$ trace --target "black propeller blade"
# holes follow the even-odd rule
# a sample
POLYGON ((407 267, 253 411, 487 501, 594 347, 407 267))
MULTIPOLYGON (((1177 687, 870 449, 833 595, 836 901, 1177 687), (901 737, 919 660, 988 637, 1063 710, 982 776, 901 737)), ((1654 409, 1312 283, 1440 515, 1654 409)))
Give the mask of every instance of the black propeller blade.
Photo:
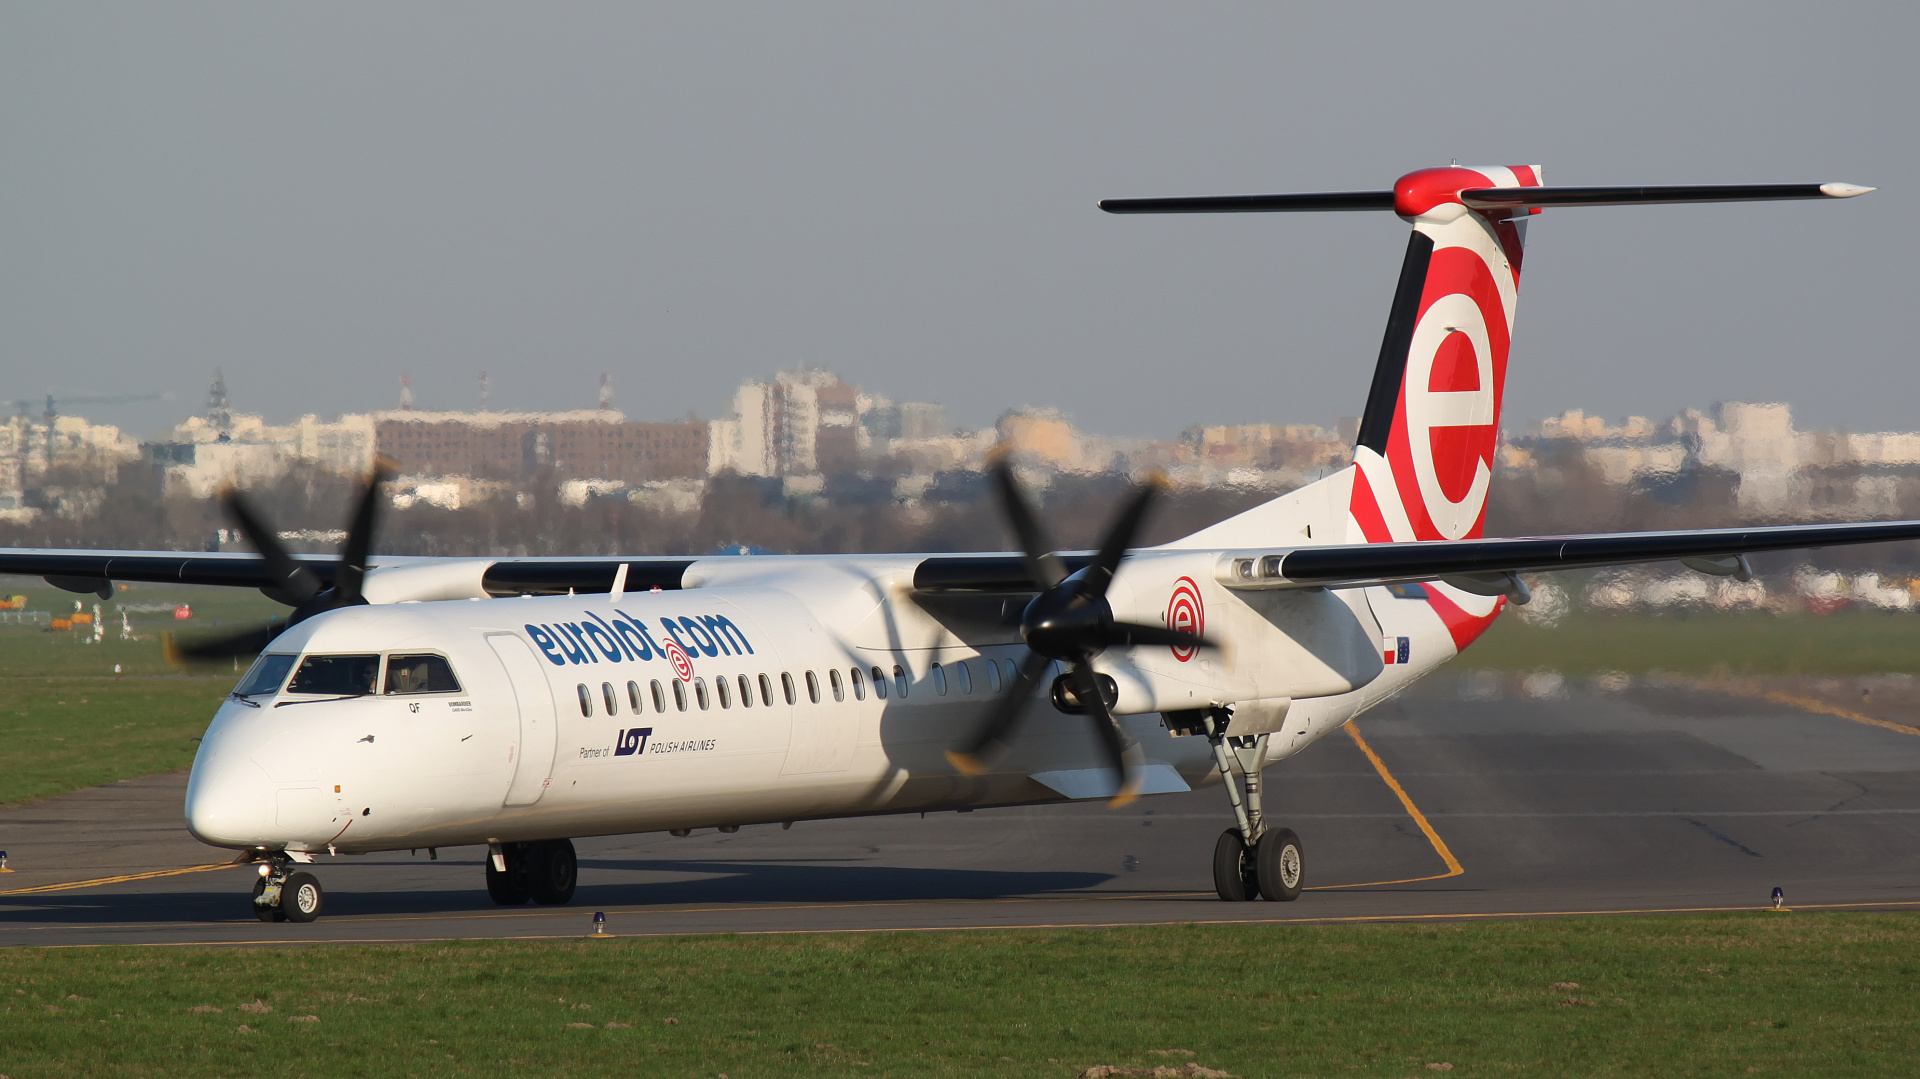
POLYGON ((966 747, 946 753, 948 759, 963 775, 983 774, 990 759, 1004 752, 1025 709, 1048 666, 1057 661, 1068 666, 1069 687, 1090 721, 1121 784, 1109 806, 1119 807, 1139 796, 1143 753, 1118 725, 1091 661, 1105 648, 1138 645, 1212 647, 1211 642, 1186 631, 1116 621, 1105 595, 1165 478, 1156 475, 1141 487, 1112 523, 1093 562, 1081 571, 1067 576, 1037 517, 1014 476, 1003 448, 990 457, 991 470, 1008 519, 1040 591, 1021 614, 1021 633, 1030 650, 1005 698, 996 703, 985 724, 966 747))
POLYGON ((238 527, 258 553, 272 583, 260 589, 270 598, 295 608, 286 621, 275 621, 216 636, 177 640, 169 634, 162 640, 166 658, 173 664, 254 656, 288 627, 323 611, 365 603, 363 586, 378 515, 381 484, 395 473, 394 462, 378 457, 359 498, 330 588, 325 586, 313 570, 293 559, 272 529, 238 490, 230 486, 221 493, 224 506, 238 527))

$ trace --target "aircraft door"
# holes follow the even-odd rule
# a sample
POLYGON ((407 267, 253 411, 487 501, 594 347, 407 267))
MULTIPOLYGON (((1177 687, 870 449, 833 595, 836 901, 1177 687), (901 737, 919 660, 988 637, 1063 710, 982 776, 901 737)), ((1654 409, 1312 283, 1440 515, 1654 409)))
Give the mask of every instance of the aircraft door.
POLYGON ((556 718, 551 691, 539 661, 525 643, 516 636, 501 634, 487 636, 488 642, 505 667, 512 687, 519 718, 518 737, 513 752, 515 771, 503 804, 508 807, 534 804, 539 800, 549 781, 557 744, 556 718))

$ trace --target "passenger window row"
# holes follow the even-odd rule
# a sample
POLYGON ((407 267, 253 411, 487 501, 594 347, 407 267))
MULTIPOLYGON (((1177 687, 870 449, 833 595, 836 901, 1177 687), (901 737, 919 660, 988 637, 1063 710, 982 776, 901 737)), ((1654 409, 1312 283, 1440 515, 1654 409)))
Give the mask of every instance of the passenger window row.
MULTIPOLYGON (((626 708, 631 714, 668 713, 670 696, 673 711, 710 710, 716 701, 721 709, 732 709, 736 700, 743 709, 758 705, 772 707, 775 693, 771 677, 763 673, 751 679, 746 675, 715 677, 711 690, 705 677, 695 677, 690 684, 674 678, 666 683, 652 679, 644 689, 637 680, 625 683, 626 708)), ((849 668, 845 679, 838 668, 827 671, 827 690, 835 702, 845 702, 849 691, 856 702, 867 698, 869 679, 875 699, 908 698, 912 679, 902 665, 894 664, 890 674, 878 666, 849 668)), ((973 670, 966 660, 946 664, 932 663, 928 675, 936 695, 947 696, 951 680, 962 695, 974 692, 973 670)), ((1017 678, 1017 666, 1012 659, 995 660, 984 656, 977 661, 984 667, 990 692, 1000 692, 1017 678)), ((598 703, 610 717, 621 713, 621 699, 612 682, 601 683, 598 703)), ((808 701, 815 704, 823 702, 822 683, 815 672, 807 669, 802 676, 808 701)), ((798 704, 800 695, 792 673, 780 672, 780 695, 789 706, 798 704)), ((593 717, 596 709, 595 692, 584 682, 576 687, 582 717, 593 717)))

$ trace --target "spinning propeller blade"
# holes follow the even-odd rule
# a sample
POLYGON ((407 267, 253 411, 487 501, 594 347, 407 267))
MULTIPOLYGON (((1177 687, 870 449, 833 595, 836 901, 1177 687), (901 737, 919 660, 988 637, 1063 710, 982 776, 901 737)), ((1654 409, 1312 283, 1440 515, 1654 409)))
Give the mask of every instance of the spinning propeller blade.
POLYGON ((1132 545, 1156 494, 1166 485, 1165 477, 1153 473, 1116 517, 1091 564, 1077 574, 1066 575, 1037 516, 1013 474, 1003 446, 990 455, 991 470, 1007 519, 1019 542, 1039 593, 1022 611, 1020 629, 1030 651, 1006 696, 994 704, 982 728, 964 748, 948 751, 947 758, 962 775, 982 775, 991 760, 1007 750, 1016 727, 1050 663, 1066 664, 1068 684, 1088 717, 1120 784, 1109 806, 1120 807, 1137 797, 1142 785, 1143 751, 1117 723, 1091 660, 1107 647, 1142 645, 1213 647, 1206 639, 1184 631, 1116 621, 1105 597, 1114 576, 1132 545))
POLYGON ((255 656, 286 628, 322 611, 365 603, 363 588, 366 568, 377 523, 381 483, 392 476, 395 465, 384 457, 378 458, 357 503, 331 587, 325 587, 313 570, 293 559, 281 543, 277 531, 268 525, 239 491, 230 485, 221 495, 226 510, 258 554, 273 584, 261 588, 264 594, 295 609, 285 622, 275 621, 219 635, 178 639, 169 634, 163 638, 164 654, 172 665, 255 656))

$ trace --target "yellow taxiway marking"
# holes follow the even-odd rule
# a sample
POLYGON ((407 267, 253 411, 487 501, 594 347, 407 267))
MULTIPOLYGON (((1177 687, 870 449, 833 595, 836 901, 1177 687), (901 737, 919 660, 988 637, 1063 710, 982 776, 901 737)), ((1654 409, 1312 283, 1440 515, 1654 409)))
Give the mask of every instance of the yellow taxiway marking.
POLYGON ((1303 890, 1331 890, 1418 882, 1445 879, 1464 874, 1464 869, 1427 819, 1358 730, 1355 721, 1349 721, 1344 728, 1346 732, 1367 758, 1385 783, 1393 792, 1447 867, 1447 872, 1436 875, 1395 880, 1336 885, 1315 886, 1303 890))
MULTIPOLYGON (((1373 923, 1716 913, 1785 913, 1768 907, 1724 906, 1713 907, 1471 912, 1379 915, 1155 920, 1150 921, 935 925, 747 930, 711 929, 686 932, 649 932, 613 933, 597 938, 589 933, 520 934, 480 938, 447 936, 266 939, 230 941, 178 941, 31 945, 49 950, 115 947, 175 948, 204 947, 302 946, 321 944, 403 944, 486 940, 560 941, 602 939, 657 939, 682 936, 777 936, 1033 930, 1108 929, 1168 926, 1355 924, 1373 923)), ((1805 911, 1920 907, 1920 900, 1797 905, 1794 910, 1805 911)))
POLYGON ((1 891, 0 895, 17 895, 45 893, 82 889, 127 882, 211 871, 230 867, 236 863, 224 862, 219 863, 114 876, 1 891))
POLYGON ((1764 699, 1820 714, 1828 715, 1913 736, 1920 736, 1920 728, 1877 718, 1824 703, 1816 699, 1798 696, 1779 691, 1745 689, 1728 684, 1706 683, 1704 688, 1746 697, 1764 699))

